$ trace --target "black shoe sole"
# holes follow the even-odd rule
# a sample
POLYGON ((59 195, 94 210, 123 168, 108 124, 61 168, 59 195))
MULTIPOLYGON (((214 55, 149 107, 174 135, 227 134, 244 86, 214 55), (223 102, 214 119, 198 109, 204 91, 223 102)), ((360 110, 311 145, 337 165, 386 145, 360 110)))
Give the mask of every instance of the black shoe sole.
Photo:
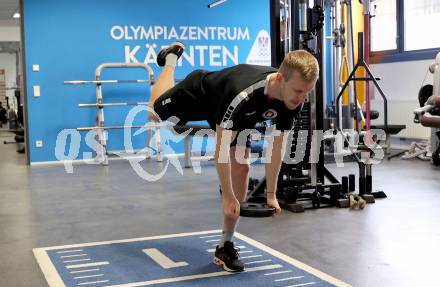
POLYGON ((236 270, 228 268, 224 262, 220 259, 216 257, 214 257, 213 262, 215 265, 220 266, 226 271, 229 272, 243 272, 244 270, 244 268, 240 270, 236 270))
POLYGON ((162 49, 159 53, 157 57, 157 62, 158 66, 162 67, 165 66, 166 62, 166 56, 171 53, 175 54, 179 59, 185 49, 185 45, 183 43, 179 42, 173 42, 169 47, 162 49))

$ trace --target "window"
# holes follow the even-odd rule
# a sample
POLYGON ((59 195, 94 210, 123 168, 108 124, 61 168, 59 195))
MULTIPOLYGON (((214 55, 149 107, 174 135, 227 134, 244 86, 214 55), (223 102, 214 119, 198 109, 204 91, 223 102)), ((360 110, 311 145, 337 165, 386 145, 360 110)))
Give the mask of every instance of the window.
POLYGON ((440 51, 440 38, 434 33, 440 26, 440 0, 377 0, 372 2, 376 8, 376 16, 371 19, 371 32, 370 36, 371 42, 371 63, 429 59, 434 58, 436 54, 440 51))
POLYGON ((376 12, 376 16, 371 19, 371 51, 378 51, 393 50, 397 49, 397 32, 396 9, 396 0, 379 0, 375 1, 377 9, 376 12))
POLYGON ((440 38, 437 33, 434 36, 433 32, 437 30, 440 26, 440 0, 405 0, 404 5, 404 24, 405 38, 404 46, 406 51, 410 51, 424 49, 440 47, 440 38))

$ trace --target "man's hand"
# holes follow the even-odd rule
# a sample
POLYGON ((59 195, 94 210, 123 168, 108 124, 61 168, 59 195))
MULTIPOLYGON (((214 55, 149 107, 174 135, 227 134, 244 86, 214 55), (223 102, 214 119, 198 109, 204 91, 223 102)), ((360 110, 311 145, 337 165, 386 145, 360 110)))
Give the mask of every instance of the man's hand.
POLYGON ((267 161, 265 169, 266 174, 267 204, 269 206, 275 208, 275 215, 279 215, 281 213, 281 209, 276 198, 277 184, 278 179, 282 161, 282 157, 285 152, 284 137, 284 133, 279 133, 278 135, 274 135, 272 149, 272 153, 266 153, 267 161))
POLYGON ((275 215, 279 215, 281 213, 281 209, 279 205, 278 201, 275 196, 268 196, 267 199, 267 205, 271 207, 275 208, 275 215))
POLYGON ((225 216, 230 218, 237 219, 239 218, 240 214, 240 205, 239 201, 234 197, 236 196, 231 196, 223 195, 222 199, 223 211, 225 216))

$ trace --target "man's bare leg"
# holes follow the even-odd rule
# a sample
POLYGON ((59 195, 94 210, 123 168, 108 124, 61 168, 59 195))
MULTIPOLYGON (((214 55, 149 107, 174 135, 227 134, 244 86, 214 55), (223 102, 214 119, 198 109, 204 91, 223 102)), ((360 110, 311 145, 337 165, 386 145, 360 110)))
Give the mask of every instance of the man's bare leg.
POLYGON ((249 162, 250 148, 246 147, 239 147, 235 146, 230 148, 231 168, 231 177, 234 194, 240 203, 245 201, 248 189, 249 173, 250 168, 249 166, 249 162), (240 163, 237 159, 238 157, 241 158, 240 163), (244 159, 247 163, 242 163, 244 159))
MULTIPOLYGON (((154 111, 154 104, 157 99, 163 94, 167 91, 174 86, 174 74, 175 68, 177 61, 183 52, 185 48, 184 44, 179 42, 174 42, 167 48, 162 49, 159 53, 157 58, 157 62, 159 66, 163 66, 163 68, 151 90, 151 94, 149 102, 149 108, 154 111)), ((160 121, 154 115, 150 113, 149 116, 149 120, 160 121)))
MULTIPOLYGON (((151 94, 150 98, 149 103, 150 112, 154 110, 154 104, 157 99, 163 94, 167 91, 174 86, 174 75, 175 67, 170 65, 165 65, 162 70, 157 79, 157 80, 151 89, 151 94)), ((157 122, 161 119, 157 119, 155 115, 151 112, 149 115, 149 120, 155 121, 157 122)))
MULTIPOLYGON (((224 270, 228 271, 239 272, 244 271, 245 267, 244 263, 241 261, 237 250, 234 246, 232 239, 237 225, 239 221, 239 217, 229 217, 223 214, 223 224, 222 237, 220 242, 216 249, 214 259, 214 263, 222 266, 224 270)), ((230 151, 231 167, 231 178, 233 190, 235 196, 239 202, 243 202, 246 196, 248 184, 248 179, 249 167, 248 163, 238 162, 235 156, 236 147, 231 147, 230 151)), ((244 157, 247 159, 250 152, 250 148, 238 148, 244 153, 244 157)))

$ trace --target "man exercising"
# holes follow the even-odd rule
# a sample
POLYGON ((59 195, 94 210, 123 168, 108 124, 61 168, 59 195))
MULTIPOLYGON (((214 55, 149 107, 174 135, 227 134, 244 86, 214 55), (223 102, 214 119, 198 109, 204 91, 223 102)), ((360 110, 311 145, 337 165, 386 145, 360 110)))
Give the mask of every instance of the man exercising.
POLYGON ((250 136, 239 137, 240 132, 252 128, 258 123, 272 119, 276 129, 280 131, 273 139, 273 150, 266 164, 267 204, 275 208, 277 213, 281 212, 276 196, 277 182, 283 155, 283 131, 290 131, 294 120, 307 96, 314 87, 319 74, 319 66, 317 61, 310 53, 301 50, 288 53, 278 70, 271 67, 242 64, 217 71, 194 70, 185 79, 174 86, 174 73, 177 61, 185 49, 184 43, 176 42, 169 47, 162 49, 157 56, 157 64, 163 68, 155 84, 152 88, 149 105, 158 115, 150 114, 149 119, 156 121, 177 117, 178 121, 177 125, 183 125, 190 121, 207 120, 210 126, 216 133, 216 146, 215 153, 216 167, 222 191, 223 223, 222 238, 215 252, 214 263, 222 266, 226 271, 239 272, 244 270, 244 265, 232 240, 240 213, 240 202, 245 201, 248 184, 249 163, 237 159, 236 152, 244 151, 241 158, 248 158, 250 151, 250 136))

